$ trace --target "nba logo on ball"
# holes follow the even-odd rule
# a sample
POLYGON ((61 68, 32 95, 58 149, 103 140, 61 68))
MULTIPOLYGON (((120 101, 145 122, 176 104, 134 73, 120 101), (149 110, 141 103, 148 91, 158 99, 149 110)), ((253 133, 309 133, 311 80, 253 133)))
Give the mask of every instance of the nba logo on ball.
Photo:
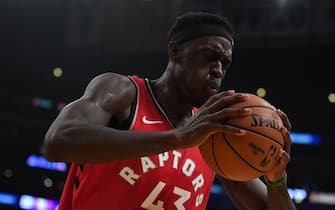
POLYGON ((278 160, 278 153, 284 145, 284 138, 281 129, 283 127, 283 123, 277 113, 275 107, 265 100, 253 94, 249 94, 249 98, 243 102, 235 104, 230 107, 237 108, 241 108, 243 107, 251 109, 251 114, 248 116, 229 120, 225 123, 245 130, 246 134, 242 136, 238 136, 227 133, 221 133, 213 135, 200 146, 200 152, 210 168, 220 175, 228 179, 239 181, 244 181, 256 178, 263 175, 274 167, 278 160))

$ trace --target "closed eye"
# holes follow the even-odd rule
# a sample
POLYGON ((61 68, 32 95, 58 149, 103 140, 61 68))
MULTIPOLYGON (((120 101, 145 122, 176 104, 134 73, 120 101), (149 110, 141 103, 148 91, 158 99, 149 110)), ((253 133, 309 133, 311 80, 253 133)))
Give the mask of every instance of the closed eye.
POLYGON ((217 51, 208 49, 209 50, 205 50, 201 52, 202 56, 209 62, 216 62, 218 61, 222 64, 222 68, 225 69, 229 68, 231 63, 232 62, 231 57, 226 56, 225 54, 217 51))

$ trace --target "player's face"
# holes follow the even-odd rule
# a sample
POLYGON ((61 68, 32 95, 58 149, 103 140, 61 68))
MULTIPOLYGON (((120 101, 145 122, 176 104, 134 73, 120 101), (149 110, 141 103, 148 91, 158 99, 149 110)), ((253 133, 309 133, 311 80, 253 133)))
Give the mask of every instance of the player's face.
POLYGON ((232 47, 230 41, 223 37, 215 36, 209 36, 192 40, 181 45, 181 71, 180 83, 185 94, 193 104, 195 106, 200 106, 211 96, 215 94, 219 91, 224 76, 232 61, 232 47))

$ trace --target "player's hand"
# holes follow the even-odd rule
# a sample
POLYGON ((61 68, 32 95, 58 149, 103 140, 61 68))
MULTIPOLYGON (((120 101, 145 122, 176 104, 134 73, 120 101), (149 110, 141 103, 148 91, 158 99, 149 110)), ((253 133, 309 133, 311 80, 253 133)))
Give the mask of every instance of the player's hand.
POLYGON ((287 130, 289 133, 291 130, 292 126, 290 120, 289 120, 287 115, 282 111, 279 109, 276 110, 277 113, 280 117, 282 121, 284 126, 287 130))
POLYGON ((282 150, 280 151, 279 152, 279 156, 278 163, 271 171, 266 174, 265 175, 266 179, 274 182, 282 179, 285 175, 285 170, 289 161, 290 161, 291 142, 291 138, 289 133, 292 127, 290 122, 286 114, 280 110, 277 110, 278 115, 280 116, 283 122, 284 127, 282 129, 282 134, 284 138, 285 143, 282 150))
POLYGON ((240 102, 244 101, 248 98, 247 94, 240 93, 236 93, 232 90, 228 91, 221 92, 213 96, 202 106, 198 110, 187 122, 176 130, 178 133, 179 139, 181 139, 181 146, 186 147, 197 146, 201 144, 208 138, 212 135, 219 132, 227 132, 238 135, 244 135, 245 131, 238 128, 227 125, 223 123, 226 119, 245 116, 249 115, 252 110, 243 108, 242 109, 234 108, 227 108, 231 105, 240 102))

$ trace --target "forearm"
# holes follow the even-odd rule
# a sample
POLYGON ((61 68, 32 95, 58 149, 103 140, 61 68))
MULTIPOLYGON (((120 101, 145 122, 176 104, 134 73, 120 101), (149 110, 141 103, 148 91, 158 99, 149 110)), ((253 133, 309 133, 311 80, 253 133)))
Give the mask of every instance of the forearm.
POLYGON ((52 161, 59 161, 83 163, 92 162, 106 162, 130 159, 137 157, 155 154, 174 149, 178 139, 174 133, 170 131, 158 132, 138 132, 118 130, 104 126, 94 125, 77 125, 75 126, 69 126, 68 128, 60 129, 56 132, 51 132, 46 135, 45 144, 44 146, 47 158, 52 161))
POLYGON ((268 208, 266 209, 273 210, 296 210, 296 208, 293 202, 288 193, 286 184, 285 184, 281 186, 269 186, 267 187, 268 195, 268 208))
POLYGON ((228 196, 232 201, 237 209, 240 210, 262 210, 266 209, 267 203, 267 194, 266 187, 262 182, 261 180, 257 179, 243 182, 235 181, 228 180, 221 177, 218 178, 221 182, 228 196))
POLYGON ((293 202, 288 193, 286 184, 279 186, 266 186, 261 180, 257 179, 244 182, 232 181, 219 177, 222 184, 225 189, 225 191, 228 195, 238 210, 266 210, 264 209, 273 210, 297 210, 293 202))
MULTIPOLYGON (((295 210, 296 208, 292 200, 289 195, 287 185, 287 175, 286 171, 280 170, 275 170, 271 173, 268 173, 268 174, 264 176, 264 180, 267 186, 268 202, 268 209, 271 210, 295 210)), ((286 166, 286 164, 282 164, 282 166, 286 166)))

